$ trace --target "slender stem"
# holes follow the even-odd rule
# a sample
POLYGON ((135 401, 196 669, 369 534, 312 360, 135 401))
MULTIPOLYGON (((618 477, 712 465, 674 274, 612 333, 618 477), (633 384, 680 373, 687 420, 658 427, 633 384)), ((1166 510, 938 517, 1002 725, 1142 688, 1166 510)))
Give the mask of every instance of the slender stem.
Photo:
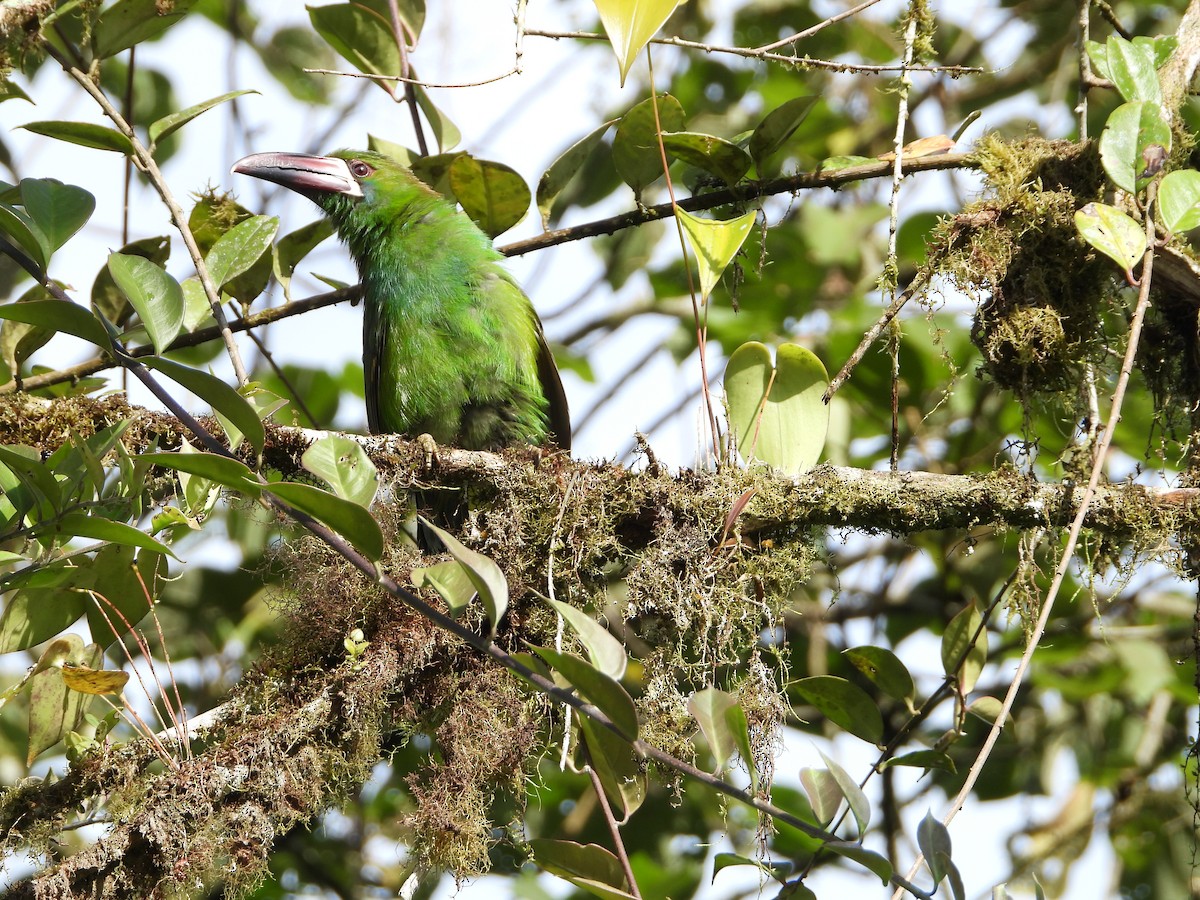
POLYGON ((598 775, 590 764, 586 769, 591 781, 613 841, 615 853, 621 865, 632 896, 641 900, 641 895, 626 851, 620 834, 619 825, 614 816, 602 784, 598 775))
MULTIPOLYGON (((701 378, 701 393, 703 398, 715 461, 719 466, 721 462, 719 435, 709 384, 707 360, 707 336, 706 319, 702 316, 690 265, 687 265, 688 245, 679 216, 673 214, 683 257, 696 334, 701 378)), ((650 46, 646 47, 652 107, 654 115, 656 139, 672 210, 678 210, 678 206, 662 136, 663 131, 659 111, 657 94, 654 82, 654 73, 650 46)))

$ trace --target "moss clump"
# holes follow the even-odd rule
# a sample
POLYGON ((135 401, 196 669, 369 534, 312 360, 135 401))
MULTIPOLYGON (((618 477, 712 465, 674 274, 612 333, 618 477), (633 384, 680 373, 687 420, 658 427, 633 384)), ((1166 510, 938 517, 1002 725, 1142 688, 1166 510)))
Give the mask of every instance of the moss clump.
POLYGON ((975 153, 988 184, 984 196, 944 223, 932 241, 946 252, 937 256, 939 272, 979 301, 971 338, 983 355, 982 373, 1027 401, 1034 395, 1068 391, 1081 382, 1083 366, 1106 360, 1105 314, 1116 292, 1112 264, 1092 253, 1077 233, 1074 213, 1087 202, 1101 199, 1105 181, 1095 145, 1029 138, 1011 143, 989 135, 979 145, 975 153))

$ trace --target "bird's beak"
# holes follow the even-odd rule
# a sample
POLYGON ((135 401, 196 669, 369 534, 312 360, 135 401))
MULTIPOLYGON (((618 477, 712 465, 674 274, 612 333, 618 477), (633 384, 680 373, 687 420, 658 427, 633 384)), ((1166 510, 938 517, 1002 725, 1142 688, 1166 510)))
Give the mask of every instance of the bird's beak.
POLYGON ((303 194, 318 194, 339 193, 354 197, 363 197, 361 185, 354 179, 346 162, 340 158, 313 156, 281 152, 268 152, 249 155, 236 162, 231 169, 232 173, 248 175, 278 184, 303 194))

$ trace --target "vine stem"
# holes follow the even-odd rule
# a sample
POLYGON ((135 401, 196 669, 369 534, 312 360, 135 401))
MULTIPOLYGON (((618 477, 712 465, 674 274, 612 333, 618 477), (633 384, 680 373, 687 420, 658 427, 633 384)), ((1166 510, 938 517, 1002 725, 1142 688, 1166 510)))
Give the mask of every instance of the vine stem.
MULTIPOLYGON (((1045 632, 1046 626, 1074 555, 1085 519, 1103 473, 1105 460, 1120 418, 1125 395, 1135 362, 1144 320, 1150 305, 1150 291, 1156 238, 1152 210, 1157 186, 1152 183, 1148 189, 1145 210, 1145 227, 1147 243, 1136 306, 1130 323, 1128 343, 1113 395, 1109 418, 1099 438, 1088 484, 1083 493, 1041 610, 995 721, 961 788, 941 821, 948 826, 962 808, 980 775, 1007 720, 1033 656, 1045 632)), ((919 853, 907 877, 914 878, 924 858, 919 853)), ((892 900, 898 900, 900 893, 897 889, 892 900)))
POLYGON ((592 766, 588 765, 586 769, 591 781, 613 841, 616 856, 620 863, 633 897, 641 900, 641 895, 626 851, 620 834, 619 825, 613 813, 598 774, 592 766))

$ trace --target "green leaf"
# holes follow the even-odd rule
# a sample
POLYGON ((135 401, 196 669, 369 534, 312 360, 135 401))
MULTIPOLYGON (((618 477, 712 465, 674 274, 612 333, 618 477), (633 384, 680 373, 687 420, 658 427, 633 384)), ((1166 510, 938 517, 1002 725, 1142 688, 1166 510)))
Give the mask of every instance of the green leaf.
POLYGON ((561 615, 576 633, 587 651, 590 662, 599 670, 614 679, 619 680, 624 676, 628 659, 625 649, 619 640, 595 620, 582 611, 561 601, 546 599, 548 603, 561 615))
MULTIPOLYGON (((634 105, 620 120, 613 139, 613 163, 619 175, 633 190, 639 202, 643 189, 663 175, 663 163, 658 141, 654 110, 654 97, 634 105)), ((657 98, 659 117, 663 131, 680 131, 684 125, 684 111, 678 100, 670 94, 662 93, 657 98)))
POLYGON ((148 133, 152 149, 161 140, 174 132, 195 118, 218 105, 240 96, 260 92, 252 89, 243 89, 229 92, 163 117, 155 121, 149 126, 148 133))
POLYGON ((337 435, 329 435, 316 440, 302 455, 301 464, 306 470, 326 481, 337 496, 368 508, 375 497, 378 486, 378 474, 375 466, 361 446, 356 441, 337 435))
POLYGON ((948 677, 957 677, 960 691, 965 694, 972 691, 986 661, 987 651, 987 629, 981 629, 982 619, 974 604, 968 604, 948 624, 942 638, 941 654, 944 671, 948 677), (961 659, 961 667, 956 669, 961 659))
POLYGON ((111 346, 107 332, 97 318, 87 309, 69 301, 52 299, 0 305, 0 318, 29 324, 72 335, 95 344, 103 349, 111 346))
POLYGON ((127 524, 95 515, 80 513, 68 513, 48 523, 39 532, 50 532, 67 537, 82 537, 146 549, 165 554, 177 559, 172 550, 164 544, 136 528, 127 524))
MULTIPOLYGON (((67 689, 60 666, 48 666, 30 677, 29 744, 26 764, 31 765, 38 755, 56 744, 68 733, 77 728, 92 699, 90 695, 67 689)), ((72 635, 71 650, 65 662, 97 668, 101 665, 102 651, 96 643, 83 647, 82 640, 72 635)))
POLYGON ((554 160, 539 179, 536 192, 537 206, 541 216, 544 230, 549 228, 552 208, 555 200, 585 162, 608 130, 618 120, 614 119, 603 123, 571 146, 554 160))
POLYGON ((870 821, 870 804, 867 798, 855 780, 837 763, 821 751, 822 758, 828 768, 829 773, 837 784, 842 794, 846 799, 851 811, 855 818, 860 838, 865 834, 870 821))
POLYGON ((753 749, 750 743, 749 730, 745 712, 741 705, 735 704, 726 710, 725 714, 726 722, 732 735, 740 757, 748 772, 751 784, 752 793, 758 793, 758 785, 757 772, 753 749))
POLYGON ((893 874, 893 869, 889 861, 878 853, 865 849, 860 843, 842 842, 827 842, 822 847, 843 857, 859 863, 881 878, 884 885, 889 883, 893 874))
POLYGON ((420 567, 412 569, 410 576, 413 585, 418 588, 431 587, 445 600, 450 614, 457 619, 467 608, 477 592, 465 568, 455 560, 449 560, 427 567, 420 567))
POLYGON ((662 133, 663 144, 668 154, 698 168, 711 173, 732 186, 744 176, 752 164, 751 158, 745 150, 733 143, 715 136, 701 133, 673 131, 662 133))
POLYGON ((137 44, 156 38, 167 29, 185 16, 196 0, 175 0, 165 12, 158 0, 120 0, 103 11, 92 33, 92 44, 95 55, 101 59, 110 57, 137 44))
POLYGON ((1190 169, 1174 171, 1166 175, 1159 185, 1157 196, 1158 211, 1161 223, 1170 234, 1177 234, 1200 227, 1200 172, 1190 169))
POLYGON ((727 716, 728 710, 737 704, 733 694, 714 688, 706 688, 693 694, 688 703, 688 710, 696 720, 716 760, 719 770, 725 770, 737 747, 727 716))
POLYGON ((50 518, 56 515, 63 491, 50 469, 42 460, 36 449, 19 445, 2 445, 0 449, 0 462, 12 478, 1 482, 6 497, 21 515, 36 508, 39 518, 50 518))
POLYGON ((159 585, 168 574, 166 559, 162 554, 150 551, 136 552, 132 546, 118 544, 111 544, 100 549, 92 559, 93 580, 90 588, 96 599, 89 596, 86 613, 92 639, 103 646, 110 645, 136 625, 146 614, 157 597, 159 585))
POLYGON ((679 209, 677 214, 688 242, 697 259, 702 300, 707 300, 729 264, 740 249, 749 235, 757 216, 757 211, 751 211, 730 220, 718 220, 699 218, 679 209))
POLYGON ((670 16, 681 0, 640 0, 634 3, 627 0, 594 0, 606 33, 616 55, 620 72, 620 83, 622 87, 636 57, 670 16))
POLYGON ((290 302, 291 298, 290 292, 291 280, 300 261, 318 245, 333 234, 333 226, 329 219, 323 218, 287 234, 274 245, 273 256, 273 270, 276 278, 284 288, 285 296, 290 302))
POLYGON ((18 245, 40 269, 44 270, 52 253, 47 239, 30 216, 22 209, 0 203, 0 231, 18 245))
POLYGON ((496 563, 488 557, 466 547, 448 532, 422 518, 425 525, 437 535, 453 558, 464 568, 481 599, 494 634, 508 607, 508 583, 502 571, 496 563))
MULTIPOLYGON (((0 654, 27 649, 61 633, 83 615, 90 601, 80 592, 68 589, 46 589, 27 587, 15 592, 8 600, 0 620, 0 654)), ((72 578, 84 573, 78 568, 68 567, 72 578)))
POLYGON ((184 300, 182 288, 176 280, 160 266, 146 258, 114 252, 108 256, 108 269, 117 287, 122 291, 138 314, 157 353, 163 353, 178 336, 184 321, 184 300))
POLYGON ((1172 139, 1170 128, 1159 105, 1151 102, 1130 102, 1121 105, 1110 114, 1099 141, 1100 155, 1103 168, 1114 185, 1130 193, 1137 193, 1147 185, 1157 170, 1152 164, 1151 157, 1160 151, 1164 155, 1170 152, 1172 139))
MULTIPOLYGON (((777 863, 772 863, 741 856, 733 853, 724 852, 715 854, 713 860, 713 870, 714 882, 716 874, 724 868, 740 866, 752 866, 771 877, 781 882, 796 868, 791 862, 777 863)), ((788 897, 797 897, 802 895, 791 893, 788 897)))
POLYGON ((55 139, 86 147, 120 153, 133 156, 133 144, 125 134, 108 127, 92 123, 52 120, 24 124, 18 127, 55 139))
POLYGON ((1145 229, 1121 210, 1103 203, 1088 203, 1074 214, 1075 224, 1081 236, 1089 245, 1113 259, 1124 269, 1128 281, 1134 282, 1132 269, 1143 257, 1147 247, 1145 229))
POLYGON ((1145 101, 1158 105, 1162 104, 1162 96, 1153 49, 1145 44, 1135 44, 1117 35, 1109 35, 1106 45, 1106 58, 1108 77, 1126 101, 1145 101))
POLYGON ((915 685, 911 675, 905 666, 893 652, 884 648, 872 646, 859 646, 842 652, 856 669, 881 690, 896 699, 903 701, 910 712, 914 712, 915 685))
POLYGON ((488 236, 493 238, 519 223, 525 216, 531 201, 530 191, 524 180, 515 170, 501 163, 485 160, 478 160, 466 154, 460 154, 450 165, 448 175, 451 188, 464 211, 488 236))
POLYGON ((816 96, 802 96, 790 99, 766 115, 756 127, 751 135, 748 147, 749 153, 761 175, 764 160, 779 150, 791 137, 807 116, 818 99, 816 96))
MULTIPOLYGON (((127 297, 116 284, 106 264, 97 274, 91 289, 91 304, 106 319, 118 328, 124 328, 135 312, 127 297)), ((166 236, 156 236, 131 242, 120 248, 121 255, 141 257, 165 267, 170 257, 170 239, 166 236)))
POLYGON ((937 769, 956 774, 956 767, 952 759, 944 752, 929 749, 914 751, 888 760, 883 763, 882 768, 897 766, 917 767, 925 769, 937 769))
POLYGON ((638 716, 632 700, 619 682, 579 657, 547 648, 531 646, 532 650, 567 679, 570 684, 605 714, 629 741, 637 740, 639 732, 638 716))
POLYGON ((530 844, 535 862, 544 870, 602 897, 626 898, 631 897, 620 861, 609 851, 595 844, 580 844, 572 841, 542 839, 531 839, 530 844), (602 887, 605 892, 593 891, 593 886, 602 887))
POLYGON ((231 421, 250 443, 256 453, 261 451, 265 442, 265 428, 254 409, 238 392, 223 381, 207 373, 161 357, 147 357, 140 361, 148 367, 165 375, 211 405, 213 409, 231 421))
POLYGON ((262 489, 262 485, 254 479, 253 474, 249 468, 238 460, 216 454, 203 452, 173 452, 160 451, 141 454, 138 459, 179 472, 198 476, 215 482, 229 488, 257 496, 262 489))
MULTIPOLYGON (((10 374, 19 372, 25 362, 54 336, 55 332, 49 329, 5 319, 0 326, 0 354, 10 374)), ((41 301, 52 299, 48 292, 41 285, 35 285, 14 302, 21 303, 41 301)))
MULTIPOLYGON (((322 6, 306 6, 314 29, 324 38, 335 51, 360 71, 369 74, 397 76, 401 74, 401 61, 390 23, 385 16, 363 4, 355 3, 341 3, 322 6)), ((391 94, 394 87, 386 83, 379 84, 391 94)))
POLYGON ((82 188, 52 179, 38 179, 30 178, 20 181, 20 189, 22 204, 26 213, 33 221, 46 239, 51 254, 58 249, 88 221, 95 208, 95 199, 92 194, 82 188))
POLYGON ((843 794, 831 772, 825 769, 811 768, 802 768, 800 772, 800 782, 807 796, 818 824, 823 828, 832 822, 843 799, 843 794))
POLYGON ((646 776, 630 743, 586 716, 580 716, 578 721, 588 762, 599 778, 606 795, 617 812, 626 820, 643 804, 646 794, 646 776))
POLYGON ((759 460, 790 475, 798 475, 812 468, 820 458, 828 428, 829 408, 821 398, 828 385, 828 376, 822 363, 811 351, 794 344, 784 344, 778 349, 778 366, 772 366, 769 350, 760 342, 749 342, 736 349, 728 361, 724 380, 730 423, 741 455, 748 461, 759 460))
MULTIPOLYGON (((990 696, 980 696, 967 705, 966 711, 990 725, 994 725, 998 719, 1002 708, 1002 702, 997 698, 990 696)), ((1004 728, 1011 733, 1015 733, 1015 721, 1010 715, 1006 720, 1004 728)))
POLYGON ((852 734, 864 740, 877 745, 882 742, 883 728, 882 717, 877 707, 868 695, 856 685, 840 677, 829 675, 819 675, 800 679, 790 684, 790 688, 815 707, 830 721, 852 734))
POLYGON ((947 874, 942 862, 951 858, 951 839, 946 826, 928 811, 926 815, 919 824, 917 834, 918 845, 932 873, 935 885, 939 884, 947 874))
POLYGON ((378 522, 364 507, 316 487, 300 483, 280 482, 267 485, 264 489, 289 505, 321 522, 346 539, 358 550, 373 561, 380 560, 384 551, 384 540, 378 522))
POLYGON ((220 236, 205 256, 205 261, 211 280, 218 290, 253 267, 269 250, 279 224, 279 218, 258 215, 243 220, 220 236))

